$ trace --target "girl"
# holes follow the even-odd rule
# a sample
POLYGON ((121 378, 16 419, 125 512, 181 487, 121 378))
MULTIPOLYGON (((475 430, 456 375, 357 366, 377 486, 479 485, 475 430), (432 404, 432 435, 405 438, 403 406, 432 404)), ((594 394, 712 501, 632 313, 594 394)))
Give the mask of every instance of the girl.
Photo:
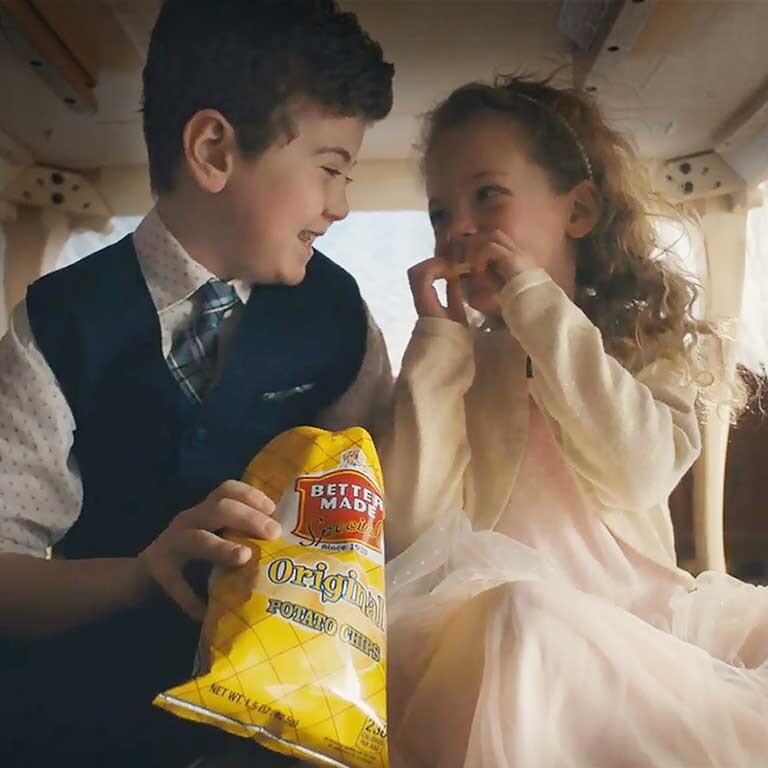
POLYGON ((763 590, 715 573, 694 579, 676 566, 668 497, 701 449, 697 413, 726 392, 738 408, 741 390, 702 363, 701 342, 718 335, 691 315, 696 287, 660 261, 649 212, 655 202, 628 142, 606 126, 594 105, 582 93, 520 78, 505 78, 491 86, 474 83, 458 89, 433 111, 427 122, 424 167, 437 254, 408 273, 419 317, 397 385, 392 430, 381 446, 388 492, 390 554, 402 553, 389 564, 390 737, 394 766, 486 768, 764 766, 768 748, 768 597, 763 590), (468 324, 464 302, 484 319, 480 326, 468 324), (446 306, 439 301, 433 283, 446 278, 446 306))

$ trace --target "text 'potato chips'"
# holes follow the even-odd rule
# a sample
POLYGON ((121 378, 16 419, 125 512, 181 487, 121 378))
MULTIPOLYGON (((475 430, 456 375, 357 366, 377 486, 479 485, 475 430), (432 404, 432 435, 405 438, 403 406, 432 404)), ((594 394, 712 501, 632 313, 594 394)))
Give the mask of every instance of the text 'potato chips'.
POLYGON ((218 572, 213 580, 201 640, 201 663, 207 672, 156 697, 155 704, 179 716, 218 727, 242 737, 250 737, 272 749, 319 765, 349 768, 387 768, 386 734, 386 672, 383 526, 385 517, 381 471, 371 437, 361 427, 333 433, 303 426, 283 433, 268 444, 249 465, 242 479, 267 494, 276 504, 275 518, 283 525, 283 537, 270 542, 231 536, 227 538, 252 547, 253 557, 244 567, 218 572))

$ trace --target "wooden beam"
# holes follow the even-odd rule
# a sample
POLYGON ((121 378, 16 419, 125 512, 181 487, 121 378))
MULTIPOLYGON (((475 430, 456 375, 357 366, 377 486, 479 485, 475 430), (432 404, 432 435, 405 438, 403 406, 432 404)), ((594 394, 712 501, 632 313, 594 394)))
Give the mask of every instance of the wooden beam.
POLYGON ((567 0, 563 0, 559 22, 560 29, 573 41, 574 87, 595 90, 597 86, 590 82, 593 74, 610 72, 618 60, 630 50, 651 14, 657 0, 567 0))
POLYGON ((715 149, 721 153, 733 150, 752 140, 758 132, 768 127, 768 81, 749 97, 745 103, 728 118, 716 134, 715 139, 715 149))
POLYGON ((96 113, 97 103, 94 93, 95 79, 86 69, 29 0, 0 0, 0 24, 10 44, 16 52, 27 64, 54 92, 67 106, 76 111, 86 113, 96 113))
POLYGON ((753 187, 765 180, 768 175, 768 80, 758 90, 754 92, 740 108, 727 119, 715 137, 716 150, 745 180, 749 187, 753 187))
POLYGON ((124 33, 131 43, 140 57, 142 64, 146 60, 149 46, 151 31, 159 11, 160 1, 154 2, 131 0, 105 0, 124 33))
POLYGON ((26 146, 19 140, 7 132, 0 125, 0 161, 4 161, 10 164, 19 165, 27 165, 34 162, 34 154, 30 148, 26 146))

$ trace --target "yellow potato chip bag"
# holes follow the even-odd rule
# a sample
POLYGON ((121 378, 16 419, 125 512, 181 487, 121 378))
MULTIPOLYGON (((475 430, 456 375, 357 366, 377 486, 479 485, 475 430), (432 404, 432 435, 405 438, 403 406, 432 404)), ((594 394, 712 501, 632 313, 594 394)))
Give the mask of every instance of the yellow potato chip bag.
POLYGON ((384 569, 383 536, 384 509, 381 470, 372 440, 365 430, 357 427, 335 433, 302 426, 279 435, 258 454, 245 471, 243 480, 266 493, 276 504, 275 518, 284 526, 281 539, 264 541, 232 536, 227 538, 252 547, 253 557, 243 568, 219 571, 213 578, 200 644, 203 674, 158 696, 153 703, 181 717, 217 726, 233 734, 251 738, 274 750, 318 765, 351 768, 387 767, 384 569))

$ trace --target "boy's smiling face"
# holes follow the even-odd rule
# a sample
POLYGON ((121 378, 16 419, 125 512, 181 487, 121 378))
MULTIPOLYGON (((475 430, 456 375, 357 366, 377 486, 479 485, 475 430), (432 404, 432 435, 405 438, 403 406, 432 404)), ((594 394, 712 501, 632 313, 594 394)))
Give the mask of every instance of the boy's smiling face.
POLYGON ((298 284, 303 280, 315 238, 323 234, 333 222, 344 218, 349 211, 346 188, 361 145, 366 124, 362 118, 329 115, 315 106, 295 110, 293 117, 294 137, 281 136, 261 154, 252 159, 237 153, 226 187, 222 190, 229 226, 221 239, 227 244, 221 252, 221 272, 254 283, 298 284))

